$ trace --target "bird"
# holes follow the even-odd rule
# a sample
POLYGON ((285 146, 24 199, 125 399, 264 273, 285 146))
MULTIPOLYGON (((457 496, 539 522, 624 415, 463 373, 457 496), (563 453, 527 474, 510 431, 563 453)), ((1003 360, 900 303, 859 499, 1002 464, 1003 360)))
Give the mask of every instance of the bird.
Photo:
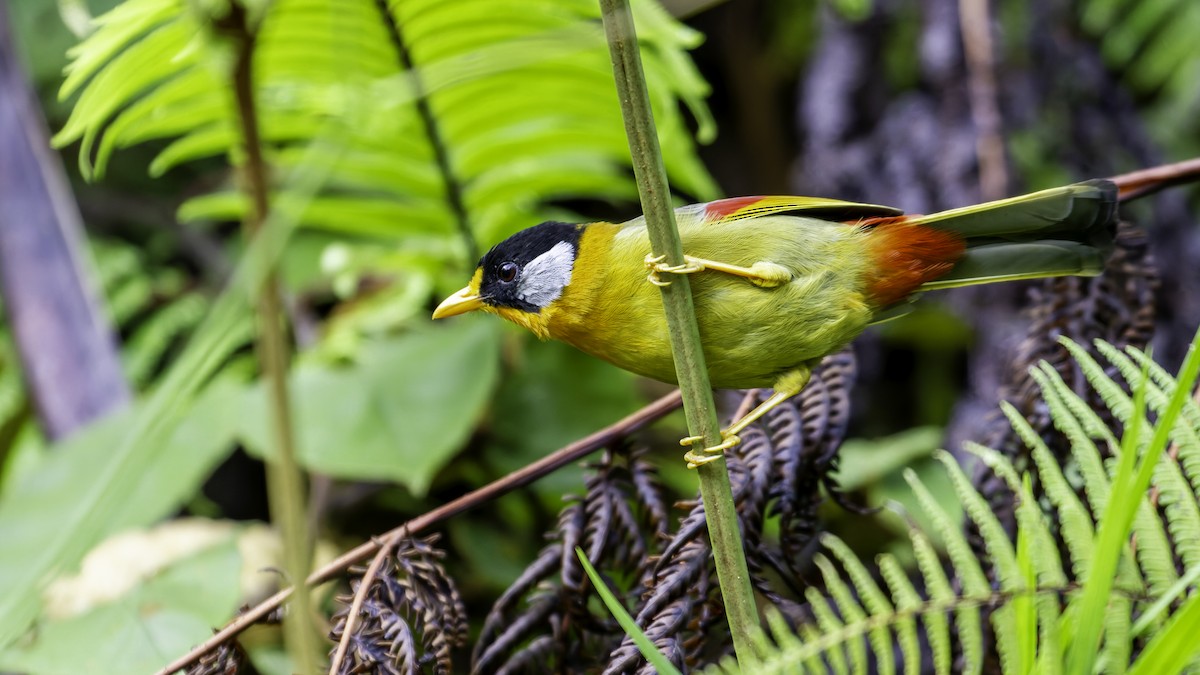
MULTIPOLYGON (((803 389, 820 359, 843 348, 869 326, 903 315, 922 292, 970 285, 1057 276, 1099 275, 1115 242, 1119 189, 1109 180, 1093 180, 928 215, 906 214, 898 208, 797 195, 736 197, 676 208, 675 217, 685 257, 683 265, 667 265, 662 257, 653 257, 644 216, 623 223, 546 221, 515 233, 483 254, 467 286, 446 298, 433 312, 434 320, 479 310, 518 324, 543 339, 557 339, 633 373, 668 383, 677 383, 666 317, 658 286, 669 284, 674 275, 689 274, 702 348, 713 388, 774 388, 774 394, 723 430, 721 443, 684 454, 690 468, 713 461, 740 441, 737 433, 803 389)), ((692 447, 701 439, 691 436, 680 443, 692 447)))

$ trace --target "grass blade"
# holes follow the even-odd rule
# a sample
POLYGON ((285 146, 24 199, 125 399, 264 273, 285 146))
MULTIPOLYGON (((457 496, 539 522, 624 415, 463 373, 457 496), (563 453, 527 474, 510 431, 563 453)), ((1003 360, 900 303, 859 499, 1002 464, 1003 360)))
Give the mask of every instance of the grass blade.
POLYGON ((644 633, 617 598, 612 593, 605 582, 595 570, 580 547, 576 547, 575 551, 595 589, 606 606, 625 632, 634 642, 641 653, 660 675, 681 675, 681 673, 644 633))

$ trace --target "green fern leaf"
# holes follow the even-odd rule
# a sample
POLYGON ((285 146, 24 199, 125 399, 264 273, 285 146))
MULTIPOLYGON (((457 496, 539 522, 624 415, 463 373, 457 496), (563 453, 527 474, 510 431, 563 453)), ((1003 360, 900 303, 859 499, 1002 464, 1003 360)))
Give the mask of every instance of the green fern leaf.
MULTIPOLYGON (((1001 408, 1019 437, 1032 451, 1032 457, 1036 465, 1041 486, 1058 513, 1061 524, 1060 532, 1067 546, 1075 578, 1086 578, 1092 554, 1093 523, 1088 513, 1063 474, 1061 467, 1052 455, 1049 449, 1028 423, 1011 404, 1001 401, 1001 408)), ((1053 565, 1049 565, 1044 571, 1048 576, 1043 582, 1048 584, 1065 583, 1066 579, 1050 579, 1053 565)), ((1010 488, 1016 490, 1011 479, 1006 472, 1001 474, 1010 482, 1010 488)))
MULTIPOLYGON (((1177 426, 1177 432, 1181 426, 1186 429, 1183 433, 1188 440, 1179 444, 1177 461, 1185 474, 1193 492, 1200 493, 1200 448, 1193 444, 1187 434, 1194 436, 1200 435, 1200 408, 1194 400, 1189 399, 1185 404, 1182 412, 1185 422, 1177 426)), ((1125 352, 1137 362, 1138 368, 1147 368, 1155 384, 1164 392, 1173 392, 1177 386, 1175 379, 1162 367, 1141 351, 1128 347, 1125 352)))
MULTIPOLYGON (((813 560, 822 573, 826 588, 840 613, 843 625, 862 624, 868 616, 849 587, 843 580, 831 561, 819 553, 813 560)), ((868 671, 866 650, 861 637, 852 637, 844 642, 849 654, 852 673, 865 675, 868 671)))
MULTIPOLYGON (((916 613, 922 603, 921 597, 908 578, 905 572, 893 555, 881 554, 877 559, 877 565, 892 595, 896 600, 896 609, 900 612, 908 614, 916 613)), ((921 651, 916 622, 910 615, 899 620, 896 627, 897 639, 903 659, 905 675, 918 675, 921 671, 921 651)), ((948 636, 943 628, 941 637, 948 640, 948 636)), ((940 675, 947 671, 936 671, 940 675)))
MULTIPOLYGON (((926 589, 931 601, 948 604, 954 597, 952 586, 943 569, 937 554, 931 542, 920 530, 910 526, 908 530, 914 553, 926 585, 926 589)), ((930 612, 923 615, 922 620, 931 648, 935 673, 939 675, 946 675, 951 672, 951 647, 948 621, 943 613, 930 612)), ((964 660, 977 663, 981 661, 981 646, 971 640, 963 640, 964 660), (971 649, 978 649, 973 657, 969 651, 971 649)), ((978 632, 981 626, 976 613, 972 621, 970 615, 965 615, 965 619, 973 625, 978 632)), ((964 615, 959 614, 959 621, 964 621, 964 615)))
MULTIPOLYGON (((1151 591, 1157 594, 1164 593, 1179 579, 1171 555, 1171 547, 1162 522, 1147 499, 1141 499, 1134 521, 1134 532, 1138 540, 1136 552, 1142 572, 1150 585, 1151 591)), ((1150 441, 1149 423, 1143 418, 1138 425, 1132 425, 1130 421, 1135 412, 1134 402, 1115 382, 1104 373, 1102 367, 1085 351, 1077 344, 1065 339, 1060 340, 1068 349, 1079 364, 1089 382, 1100 395, 1109 409, 1130 428, 1136 427, 1142 430, 1131 447, 1137 448, 1150 441)), ((1148 402, 1153 402, 1155 388, 1147 379, 1145 383, 1145 395, 1148 402)), ((1129 383, 1141 383, 1140 371, 1129 383)), ((1155 472, 1160 473, 1161 463, 1155 459, 1155 472)), ((1120 355, 1114 348, 1106 346, 1111 354, 1120 355)), ((1176 488, 1171 497, 1179 495, 1176 488)))
MULTIPOLYGON (((1173 392, 1178 385, 1175 378, 1162 366, 1156 362, 1146 353, 1131 346, 1127 346, 1123 352, 1137 363, 1138 368, 1146 368, 1153 382, 1162 390, 1168 392, 1173 392)), ((1192 430, 1200 429, 1200 405, 1193 399, 1188 399, 1185 403, 1181 413, 1187 424, 1192 430)))
MULTIPOLYGON (((1160 503, 1165 509, 1167 527, 1172 536, 1175 550, 1188 567, 1200 565, 1200 542, 1193 533, 1200 532, 1200 506, 1197 502, 1195 487, 1187 482, 1179 465, 1168 455, 1162 459, 1155 468, 1154 484, 1160 492, 1160 503)), ((1143 359, 1140 365, 1108 343, 1097 342, 1097 348, 1112 363, 1116 366, 1127 382, 1136 382, 1143 368, 1148 368, 1150 359, 1143 359)), ((1200 439, 1184 412, 1172 431, 1177 451, 1182 452, 1186 449, 1189 456, 1200 456, 1200 439)), ((1169 390, 1160 389, 1156 382, 1146 384, 1146 394, 1150 409, 1160 414, 1165 410, 1175 386, 1172 381, 1169 390)), ((1143 436, 1148 443, 1150 434, 1148 430, 1143 436)), ((1191 400, 1186 403, 1195 406, 1191 400)))
MULTIPOLYGON (((927 488, 911 470, 905 469, 904 478, 913 490, 925 513, 933 522, 934 526, 945 545, 958 577, 962 584, 963 594, 980 597, 987 596, 991 591, 986 575, 959 527, 942 508, 927 488)), ((963 652, 964 672, 977 674, 982 668, 982 625, 978 609, 964 606, 956 611, 956 626, 963 652)))
MULTIPOLYGON (((1091 437, 1105 440, 1113 448, 1119 446, 1120 441, 1102 418, 1062 380, 1061 376, 1048 364, 1042 363, 1039 367, 1051 377, 1051 383, 1060 394, 1062 402, 1079 421, 1091 437)), ((1073 355, 1081 355, 1082 359, 1077 358, 1079 367, 1089 382, 1100 395, 1106 406, 1113 410, 1108 404, 1110 400, 1118 400, 1125 395, 1118 384, 1109 379, 1102 369, 1087 352, 1073 342, 1064 339, 1060 341, 1073 355)))
MULTIPOLYGON (((463 263, 469 238, 490 243, 546 217, 548 200, 581 196, 596 199, 636 199, 608 57, 594 1, 556 0, 532 4, 500 0, 400 0, 383 5, 372 0, 279 0, 266 7, 256 39, 255 72, 261 131, 271 163, 285 169, 322 138, 335 135, 346 151, 329 166, 329 183, 302 215, 304 225, 347 235, 387 240, 434 232, 463 241, 429 254, 463 263)), ((80 162, 86 174, 102 174, 114 150, 150 140, 169 141, 149 166, 153 176, 201 158, 225 155, 240 162, 233 104, 220 82, 227 63, 223 38, 210 32, 199 9, 175 0, 136 0, 99 19, 100 28, 77 48, 63 95, 83 92, 56 143, 84 141, 80 162)), ((702 39, 649 0, 634 3, 667 170, 677 189, 703 199, 715 198, 717 189, 695 153, 692 135, 678 105, 681 101, 694 116, 702 142, 713 137, 713 121, 704 103, 709 88, 685 53, 702 39)), ((222 190, 182 207, 180 219, 240 219, 248 205, 233 191, 222 190)), ((275 201, 298 201, 294 195, 278 194, 275 201)))
MULTIPOLYGON (((989 557, 996 570, 996 575, 1001 591, 1012 594, 1023 594, 1027 592, 1009 536, 992 511, 991 507, 973 487, 956 460, 945 451, 939 450, 933 454, 945 467, 965 512, 979 530, 989 557)), ((1013 606, 1008 604, 994 611, 992 617, 1001 664, 1005 672, 1021 672, 1017 629, 1013 606)))
POLYGON ((1084 488, 1093 521, 1098 521, 1107 503, 1111 489, 1108 473, 1103 464, 1099 450, 1093 442, 1085 424, 1074 414, 1079 407, 1071 404, 1080 400, 1067 386, 1053 368, 1043 363, 1031 373, 1041 390, 1045 402, 1050 410, 1053 423, 1070 441, 1071 455, 1079 469, 1084 482, 1084 488))
MULTIPOLYGON (((1060 617, 1057 598, 1043 596, 1031 597, 1027 595, 1037 588, 1065 588, 1068 584, 1056 542, 1032 492, 1028 475, 1021 481, 1010 462, 994 450, 969 442, 967 449, 981 458, 987 466, 1003 479, 1019 500, 1016 513, 1018 522, 1018 563, 1022 566, 1026 592, 1015 597, 1013 603, 1019 616, 1023 608, 1027 615, 1021 620, 1026 629, 1017 631, 1022 640, 1020 672, 1030 670, 1036 657, 1039 671, 1045 675, 1061 672, 1062 654, 1057 627, 1060 617)), ((1048 492, 1061 491, 1058 501, 1068 503, 1074 520, 1081 520, 1082 533, 1072 533, 1075 539, 1086 538, 1086 551, 1091 552, 1091 522, 1072 491, 1067 488, 1059 467, 1052 460, 1049 464, 1049 476, 1041 475, 1042 481, 1048 492)), ((1023 440, 1039 454, 1038 445, 1045 461, 1050 452, 1012 406, 1002 403, 1004 411, 1023 440)), ((1066 519, 1060 509, 1064 538, 1068 527, 1066 519)))
MULTIPOLYGON (((805 667, 813 673, 825 673, 829 672, 829 668, 821 659, 821 652, 814 649, 803 649, 809 653, 805 657, 801 659, 805 667)), ((811 624, 804 624, 801 628, 800 632, 803 639, 803 647, 807 648, 810 645, 814 645, 818 643, 821 637, 820 631, 811 624)), ((829 664, 833 663, 832 656, 829 664)))
MULTIPOLYGON (((832 535, 824 535, 821 541, 837 558, 848 575, 870 616, 875 617, 891 615, 895 612, 891 602, 879 587, 859 558, 843 541, 832 535)), ((895 671, 891 635, 885 626, 871 630, 869 637, 876 660, 876 671, 884 675, 893 675, 895 671)))
MULTIPOLYGON (((822 634, 827 635, 836 634, 844 628, 844 624, 831 607, 829 603, 834 601, 827 600, 816 588, 806 588, 805 595, 822 634)), ((815 647, 814 654, 824 651, 832 671, 838 675, 848 675, 847 662, 844 643, 827 650, 821 650, 820 640, 806 640, 807 644, 815 647)), ((860 656, 854 663, 865 665, 865 656, 860 656)), ((858 650, 861 655, 861 643, 858 650)), ((856 669, 856 673, 863 672, 856 669)))
MULTIPOLYGON (((994 472, 1003 479, 1009 488, 1018 498, 1016 513, 1019 531, 1029 540, 1036 576, 1031 581, 1026 571, 1018 565, 1018 572, 1023 580, 1024 587, 1013 584, 1011 588, 1001 588, 1016 594, 1030 595, 1036 587, 1062 588, 1067 585, 1068 579, 1059 556, 1055 539, 1027 482, 1020 479, 1010 461, 992 449, 968 441, 964 448, 978 457, 994 472)), ((1090 522, 1086 531, 1090 532, 1090 522)))

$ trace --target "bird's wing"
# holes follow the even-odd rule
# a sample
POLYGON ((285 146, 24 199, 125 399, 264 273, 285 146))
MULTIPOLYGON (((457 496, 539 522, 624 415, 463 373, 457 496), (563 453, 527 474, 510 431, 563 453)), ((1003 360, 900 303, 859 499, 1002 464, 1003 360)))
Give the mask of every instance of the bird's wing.
POLYGON ((707 225, 726 223, 738 220, 763 216, 790 213, 825 220, 843 222, 875 217, 903 215, 903 211, 891 207, 812 197, 788 196, 750 196, 723 199, 691 206, 680 210, 691 209, 687 216, 699 219, 699 223, 707 225))

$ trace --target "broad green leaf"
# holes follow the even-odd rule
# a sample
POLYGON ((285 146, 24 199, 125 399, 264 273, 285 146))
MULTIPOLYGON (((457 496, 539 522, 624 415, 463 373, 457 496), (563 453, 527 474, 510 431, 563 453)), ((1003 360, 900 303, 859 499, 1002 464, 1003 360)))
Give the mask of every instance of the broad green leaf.
MULTIPOLYGON (((113 486, 122 496, 99 515, 99 527, 89 531, 87 540, 94 541, 125 528, 143 526, 172 513, 194 495, 218 463, 233 449, 237 385, 224 379, 208 388, 187 410, 174 429, 165 431, 163 440, 136 470, 117 475, 113 486)), ((38 466, 23 468, 21 480, 9 484, 0 501, 0 529, 5 545, 0 547, 0 594, 15 594, 9 584, 21 577, 12 572, 13 566, 28 565, 33 552, 48 547, 79 507, 79 496, 86 493, 112 458, 113 448, 119 446, 142 406, 109 416, 75 435, 43 455, 38 466)), ((36 604, 26 606, 36 612, 36 604)))
POLYGON ((91 675, 120 675, 151 672, 210 635, 213 627, 225 621, 237 607, 241 590, 242 561, 232 528, 197 520, 172 522, 144 533, 127 533, 108 540, 89 555, 80 576, 50 587, 55 615, 38 621, 37 629, 11 649, 0 651, 0 669, 46 674, 87 673, 91 675), (89 595, 100 595, 94 602, 83 598, 89 595))
POLYGON ((875 484, 884 477, 894 474, 898 469, 908 466, 919 459, 931 456, 942 441, 944 429, 936 426, 924 426, 910 429, 886 437, 874 439, 852 439, 844 442, 839 450, 838 486, 843 490, 850 492, 875 484))
MULTIPOLYGON (((435 475, 462 448, 490 400, 499 372, 499 340, 494 319, 474 317, 416 330, 399 337, 365 344, 357 361, 346 368, 305 362, 295 368, 290 379, 292 410, 301 464, 310 470, 340 478, 395 481, 422 495, 435 475)), ((242 439, 259 456, 269 447, 265 397, 260 384, 247 390, 239 417, 242 439)))
MULTIPOLYGON (((529 340, 517 368, 503 378, 495 403, 495 413, 491 428, 496 442, 487 448, 486 456, 500 472, 509 471, 619 420, 645 403, 637 391, 635 376, 559 342, 535 342, 529 340)), ((566 483, 570 478, 560 480, 550 475, 544 487, 549 494, 571 489, 566 483)))
MULTIPOLYGON (((132 517, 154 520, 162 513, 125 513, 135 501, 145 468, 158 461, 178 459, 163 450, 186 412, 233 351, 245 344, 248 290, 260 287, 295 226, 294 214, 278 208, 270 214, 237 269, 229 288, 214 302, 208 315, 146 401, 125 418, 127 425, 114 430, 111 419, 104 423, 108 442, 75 446, 75 450, 59 449, 32 481, 21 481, 21 489, 8 492, 0 502, 0 530, 5 540, 0 548, 0 650, 20 636, 38 613, 38 592, 53 575, 74 565, 95 542, 132 517), (30 504, 41 502, 42 508, 29 511, 30 504)), ((321 166, 309 163, 289 177, 297 196, 316 193, 324 176, 321 166)), ((161 496, 145 497, 152 505, 179 498, 170 489, 161 496)))

